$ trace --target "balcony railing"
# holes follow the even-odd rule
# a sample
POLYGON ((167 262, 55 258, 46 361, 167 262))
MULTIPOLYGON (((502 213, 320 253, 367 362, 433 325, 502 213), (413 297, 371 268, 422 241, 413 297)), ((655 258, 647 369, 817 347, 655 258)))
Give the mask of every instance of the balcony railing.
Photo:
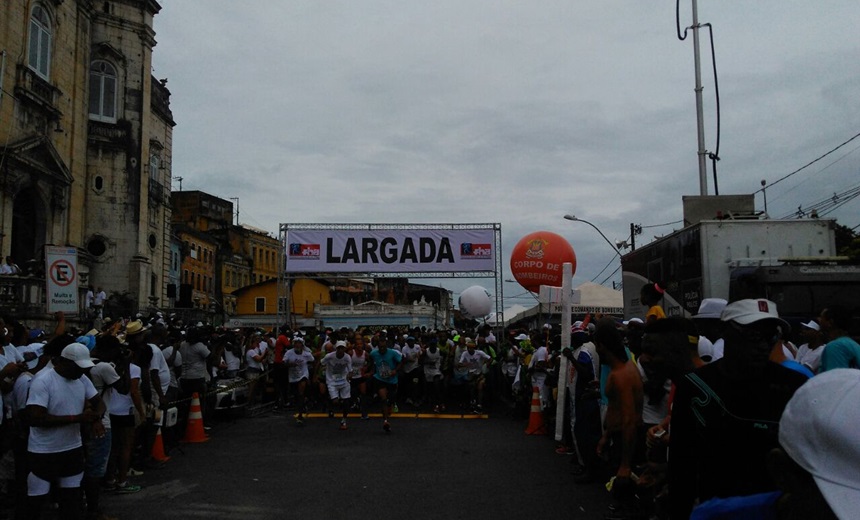
MULTIPOLYGON (((0 315, 8 316, 21 321, 39 321, 47 318, 46 291, 46 279, 36 277, 0 275, 0 315)), ((79 288, 79 308, 78 315, 83 316, 83 305, 85 292, 85 288, 79 288)))

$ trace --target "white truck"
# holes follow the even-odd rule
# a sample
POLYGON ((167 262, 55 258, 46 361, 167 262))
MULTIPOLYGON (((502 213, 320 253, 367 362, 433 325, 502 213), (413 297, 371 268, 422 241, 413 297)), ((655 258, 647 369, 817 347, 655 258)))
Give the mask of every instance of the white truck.
POLYGON ((834 228, 835 221, 826 219, 769 220, 771 219, 741 219, 704 220, 656 240, 621 257, 625 318, 643 317, 648 309, 639 302, 641 287, 646 283, 660 282, 665 284, 664 310, 668 316, 690 316, 696 313, 702 298, 717 297, 731 301, 743 298, 765 297, 775 302, 781 315, 793 321, 815 318, 823 307, 839 303, 854 308, 860 306, 860 267, 840 264, 836 256, 834 228))

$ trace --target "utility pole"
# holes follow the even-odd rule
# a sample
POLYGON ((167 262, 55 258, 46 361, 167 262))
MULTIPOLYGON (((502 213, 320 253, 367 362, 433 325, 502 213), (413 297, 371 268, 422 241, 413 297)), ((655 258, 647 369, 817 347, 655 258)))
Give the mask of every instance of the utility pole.
POLYGON ((691 28, 693 32, 694 56, 695 78, 695 93, 697 117, 698 151, 697 150, 700 190, 700 196, 706 196, 708 192, 706 165, 706 157, 704 129, 704 121, 703 110, 701 70, 700 55, 699 32, 700 26, 698 20, 697 0, 692 0, 692 13, 693 23, 691 28))
POLYGON ((183 177, 179 176, 175 177, 173 177, 173 179, 178 181, 179 183, 179 191, 182 191, 182 185, 183 177))

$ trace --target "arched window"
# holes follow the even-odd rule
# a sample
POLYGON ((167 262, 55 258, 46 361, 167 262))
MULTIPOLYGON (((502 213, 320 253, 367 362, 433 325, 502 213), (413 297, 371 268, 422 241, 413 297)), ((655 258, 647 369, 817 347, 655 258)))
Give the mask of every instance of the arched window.
POLYGON ((102 60, 94 60, 91 65, 89 75, 89 117, 94 120, 112 123, 116 122, 116 111, 117 78, 116 69, 109 63, 102 60))
POLYGON ((51 54, 52 36, 51 21, 47 11, 41 5, 36 5, 31 12, 28 57, 28 65, 32 69, 40 76, 47 80, 49 79, 51 54))

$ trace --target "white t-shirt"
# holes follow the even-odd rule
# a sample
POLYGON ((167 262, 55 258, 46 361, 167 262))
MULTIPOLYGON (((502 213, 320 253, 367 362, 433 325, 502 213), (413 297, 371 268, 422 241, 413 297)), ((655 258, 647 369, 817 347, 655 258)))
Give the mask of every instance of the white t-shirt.
MULTIPOLYGON (((107 409, 109 414, 113 415, 122 416, 133 415, 132 409, 134 405, 130 392, 126 394, 119 393, 115 388, 111 388, 110 391, 109 405, 107 409)), ((139 366, 130 362, 129 369, 129 373, 130 379, 137 379, 139 383, 141 376, 141 370, 139 366)))
MULTIPOLYGON (((95 365, 89 372, 89 376, 92 381, 94 386, 101 396, 107 410, 109 410, 111 399, 111 391, 104 391, 120 379, 112 363, 100 362, 95 365)), ((102 423, 106 429, 110 429, 110 419, 107 412, 102 419, 102 423)))
POLYGON ((258 348, 248 349, 245 354, 245 357, 247 368, 252 369, 262 370, 262 364, 258 361, 254 360, 254 356, 259 356, 259 352, 258 348))
POLYGON ((542 366, 539 367, 544 370, 536 370, 532 372, 532 381, 534 386, 542 387, 546 377, 545 369, 549 358, 548 350, 545 346, 541 346, 533 354, 529 364, 529 368, 535 368, 539 362, 544 362, 542 366))
POLYGON ((226 365, 226 369, 230 371, 239 371, 241 367, 241 357, 237 356, 233 353, 233 348, 234 348, 232 344, 228 344, 224 350, 223 357, 226 365))
POLYGON ((419 345, 410 346, 406 344, 401 351, 403 358, 401 368, 404 373, 409 373, 418 368, 419 360, 421 349, 419 345))
MULTIPOLYGON (((172 365, 169 371, 169 386, 175 388, 179 387, 176 375, 175 369, 183 366, 181 353, 177 351, 172 365)), ((167 346, 162 352, 166 364, 173 353, 175 347, 171 346, 167 346)))
POLYGON ((460 356, 460 364, 466 365, 469 375, 477 375, 481 374, 484 363, 492 358, 491 356, 482 350, 475 349, 473 353, 471 353, 467 350, 460 356))
POLYGON ((357 379, 363 377, 363 370, 366 364, 367 360, 367 356, 366 352, 362 351, 362 355, 358 356, 354 351, 351 355, 350 353, 351 361, 351 379, 357 379))
POLYGON ((808 344, 803 344, 798 349, 796 361, 802 364, 808 368, 814 373, 818 373, 821 362, 821 356, 824 350, 824 345, 821 345, 817 348, 811 349, 808 344))
POLYGON ((152 359, 150 365, 150 370, 157 370, 160 385, 163 393, 167 391, 170 384, 171 374, 162 350, 157 346, 153 344, 148 344, 152 351, 152 359))
POLYGON ((9 395, 6 399, 13 417, 17 416, 21 410, 26 408, 31 382, 34 376, 31 372, 22 372, 16 379, 9 395))
POLYGON ((348 376, 352 369, 352 360, 351 356, 345 353, 339 359, 336 352, 331 352, 324 357, 321 362, 325 369, 326 381, 327 385, 343 385, 348 383, 348 376))
POLYGON ((188 380, 203 379, 206 377, 206 360, 210 354, 208 347, 203 342, 197 342, 193 344, 183 342, 180 347, 180 353, 183 354, 182 379, 188 380))
POLYGON ((309 349, 305 348, 298 354, 294 348, 287 351, 284 355, 284 361, 288 366, 288 379, 290 383, 298 382, 305 378, 309 378, 308 363, 312 363, 316 360, 309 349))
MULTIPOLYGON (((78 415, 83 413, 86 402, 97 395, 95 387, 87 377, 71 380, 64 378, 53 369, 43 369, 31 382, 27 404, 44 407, 49 415, 60 416, 78 415)), ((27 451, 35 453, 57 453, 74 449, 82 446, 79 422, 66 425, 50 427, 31 426, 27 451)))
POLYGON ((429 348, 424 352, 423 365, 425 378, 429 380, 441 375, 441 367, 442 355, 441 350, 437 347, 434 352, 429 348))

